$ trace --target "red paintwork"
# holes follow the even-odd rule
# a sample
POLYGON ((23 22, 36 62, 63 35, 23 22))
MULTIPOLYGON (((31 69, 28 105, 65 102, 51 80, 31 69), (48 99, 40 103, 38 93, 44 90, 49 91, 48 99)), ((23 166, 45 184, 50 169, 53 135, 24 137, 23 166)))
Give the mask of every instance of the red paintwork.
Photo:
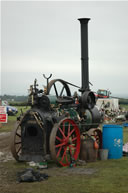
POLYGON ((58 152, 56 154, 56 158, 57 158, 59 163, 63 166, 69 166, 71 162, 71 159, 77 160, 78 156, 79 156, 80 148, 80 132, 78 127, 74 121, 70 119, 64 119, 59 128, 59 130, 62 136, 56 136, 56 139, 60 142, 54 147, 58 148, 58 152), (66 131, 67 128, 68 130, 66 131), (68 124, 68 128, 67 127, 68 124), (71 140, 71 144, 70 142, 71 140), (74 149, 74 153, 73 151, 74 149))

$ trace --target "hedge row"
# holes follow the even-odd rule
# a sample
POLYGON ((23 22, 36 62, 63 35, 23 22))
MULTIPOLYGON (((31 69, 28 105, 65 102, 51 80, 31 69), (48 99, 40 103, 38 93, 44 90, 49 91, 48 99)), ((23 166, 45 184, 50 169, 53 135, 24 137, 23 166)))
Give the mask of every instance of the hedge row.
POLYGON ((9 105, 14 106, 27 106, 28 105, 27 101, 22 101, 24 102, 9 102, 9 105))
POLYGON ((128 99, 120 99, 119 101, 119 105, 120 104, 128 105, 128 99))
MULTIPOLYGON (((12 101, 14 102, 10 101, 9 104, 9 105, 14 106, 27 106, 28 105, 27 101, 20 102, 12 101)), ((128 105, 128 99, 119 99, 119 104, 121 104, 128 105)))

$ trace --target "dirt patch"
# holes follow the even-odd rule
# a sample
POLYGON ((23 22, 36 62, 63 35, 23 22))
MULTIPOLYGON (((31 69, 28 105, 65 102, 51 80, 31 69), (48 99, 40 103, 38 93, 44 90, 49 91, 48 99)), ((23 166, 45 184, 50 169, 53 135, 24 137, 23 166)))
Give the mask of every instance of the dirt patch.
POLYGON ((69 167, 64 168, 60 167, 57 167, 57 166, 54 162, 50 161, 48 163, 48 169, 44 169, 40 170, 41 173, 45 173, 49 175, 50 177, 48 181, 40 182, 40 184, 36 183, 28 184, 30 183, 24 183, 19 184, 17 180, 17 173, 24 170, 26 168, 30 168, 30 166, 29 164, 24 162, 20 163, 16 162, 12 156, 10 150, 10 136, 11 132, 2 132, 4 133, 0 133, 0 193, 13 193, 32 192, 37 192, 38 188, 38 186, 42 186, 42 188, 43 188, 45 184, 46 190, 49 183, 53 183, 53 187, 54 186, 54 182, 59 181, 58 179, 64 180, 71 176, 71 180, 73 178, 77 178, 77 176, 81 175, 93 176, 96 172, 97 174, 97 170, 92 168, 86 168, 86 163, 84 163, 84 166, 79 166, 71 168, 69 167), (35 186, 36 184, 36 188, 35 186), (29 190, 30 188, 30 192, 29 190))
POLYGON ((0 134, 0 162, 6 162, 10 160, 13 160, 13 158, 10 151, 10 134, 12 133, 8 132, 3 132, 1 133, 0 134))
POLYGON ((92 175, 97 172, 97 169, 92 168, 80 167, 76 167, 78 166, 71 168, 70 167, 64 168, 52 167, 54 168, 48 168, 47 170, 43 170, 45 171, 51 176, 60 176, 75 175, 92 175))
POLYGON ((78 175, 76 174, 85 175, 83 174, 87 175, 91 175, 95 173, 96 171, 97 173, 97 170, 92 168, 80 168, 74 167, 76 168, 69 168, 65 169, 64 173, 73 174, 75 174, 78 175))
MULTIPOLYGON (((7 162, 11 160, 15 160, 14 159, 10 151, 10 136, 11 132, 4 132, 0 133, 0 162, 7 162)), ((47 170, 50 175, 54 175, 55 174, 56 176, 61 175, 78 174, 87 174, 87 175, 95 173, 96 171, 93 169, 92 168, 88 169, 84 167, 83 169, 83 167, 63 168, 63 171, 62 168, 57 167, 53 166, 51 169, 51 167, 47 170)), ((29 164, 28 167, 30 167, 29 164)))

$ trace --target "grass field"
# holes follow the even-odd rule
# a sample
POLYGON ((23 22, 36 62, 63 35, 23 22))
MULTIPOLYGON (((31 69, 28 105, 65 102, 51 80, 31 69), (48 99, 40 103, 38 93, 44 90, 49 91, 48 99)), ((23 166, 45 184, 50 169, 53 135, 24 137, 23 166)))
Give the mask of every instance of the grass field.
POLYGON ((128 110, 128 105, 122 105, 124 104, 120 105, 121 107, 126 109, 127 112, 128 110))
POLYGON ((2 127, 0 128, 0 132, 8 132, 13 130, 14 126, 18 116, 20 116, 21 112, 26 112, 30 107, 19 106, 15 108, 19 109, 18 110, 18 113, 14 116, 8 116, 8 123, 2 124, 2 127))
POLYGON ((3 193, 54 193, 52 192, 59 193, 128 193, 128 174, 127 169, 128 161, 128 157, 127 157, 116 160, 98 161, 92 163, 88 163, 82 167, 78 166, 72 170, 74 170, 73 173, 71 168, 59 168, 52 165, 50 166, 52 167, 41 172, 46 173, 50 176, 46 181, 30 183, 17 183, 17 172, 21 171, 28 166, 23 163, 17 163, 14 161, 10 161, 6 163, 1 163, 0 168, 0 192, 3 193), (77 172, 81 169, 85 174, 77 172))
MULTIPOLYGON (((0 193, 57 193, 128 193, 128 173, 127 169, 128 165, 128 157, 124 157, 120 159, 114 159, 103 161, 98 160, 97 162, 88 163, 83 166, 78 166, 72 169, 68 167, 64 168, 57 167, 53 162, 48 162, 48 168, 41 171, 47 173, 50 177, 46 181, 30 183, 17 183, 17 173, 25 168, 30 167, 25 163, 17 163, 16 161, 0 162, 0 193), (82 170, 84 172, 78 172, 82 170)), ((10 131, 13 129, 13 125, 17 117, 10 116, 8 124, 4 125, 1 131, 10 131)), ((128 141, 128 128, 124 128, 123 131, 124 139, 124 143, 128 141)), ((23 109, 24 111, 28 109, 23 109)))

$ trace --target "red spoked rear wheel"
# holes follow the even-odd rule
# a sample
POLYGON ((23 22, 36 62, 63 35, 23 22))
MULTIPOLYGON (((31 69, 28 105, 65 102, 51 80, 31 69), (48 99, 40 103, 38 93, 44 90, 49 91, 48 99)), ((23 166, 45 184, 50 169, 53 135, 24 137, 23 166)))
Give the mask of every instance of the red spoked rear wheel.
POLYGON ((58 164, 62 166, 69 166, 72 160, 77 160, 80 150, 80 133, 79 129, 77 125, 72 119, 67 119, 67 118, 62 120, 57 124, 55 124, 51 132, 50 139, 50 150, 52 159, 58 164))

